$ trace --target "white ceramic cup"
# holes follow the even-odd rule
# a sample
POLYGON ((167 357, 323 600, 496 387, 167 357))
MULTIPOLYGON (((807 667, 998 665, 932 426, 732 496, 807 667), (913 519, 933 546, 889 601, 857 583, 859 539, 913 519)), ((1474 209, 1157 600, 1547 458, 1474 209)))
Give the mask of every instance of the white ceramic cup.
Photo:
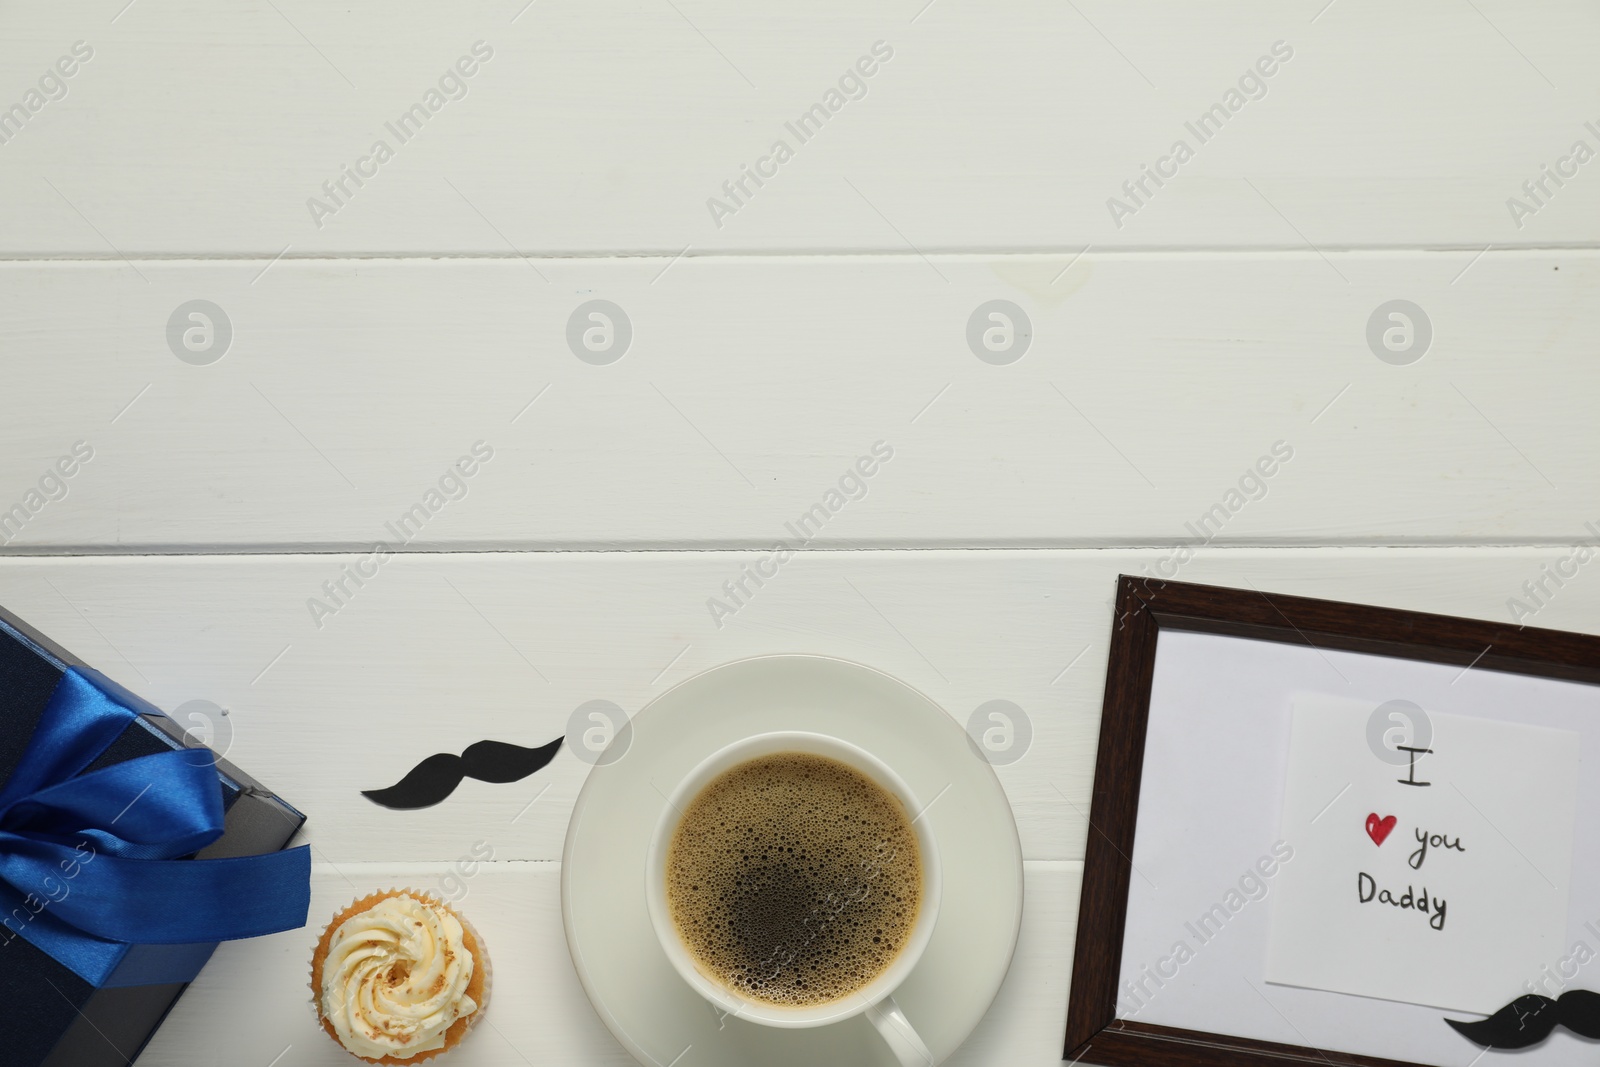
POLYGON ((652 925, 669 960, 686 982, 715 1007, 735 1017, 771 1027, 798 1028, 834 1024, 864 1012, 905 1067, 932 1067, 933 1058, 892 995, 917 964, 933 932, 940 903, 940 868, 936 843, 925 819, 917 818, 923 806, 902 779, 883 763, 858 746, 821 734, 801 732, 773 732, 750 737, 725 747, 701 762, 673 790, 654 831, 646 864, 646 895, 652 925), (749 1000, 701 970, 679 934, 670 914, 666 890, 666 854, 684 811, 701 790, 722 773, 746 761, 783 752, 801 752, 835 759, 861 772, 895 798, 905 810, 917 837, 922 866, 922 897, 916 922, 908 939, 891 964, 868 985, 837 1000, 808 1007, 787 1007, 749 1000))

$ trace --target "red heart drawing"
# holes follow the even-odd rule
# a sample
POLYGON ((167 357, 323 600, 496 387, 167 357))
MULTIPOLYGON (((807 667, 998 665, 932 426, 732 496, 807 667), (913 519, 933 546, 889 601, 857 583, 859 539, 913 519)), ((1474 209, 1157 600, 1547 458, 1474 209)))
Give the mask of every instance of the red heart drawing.
POLYGON ((1367 816, 1365 826, 1366 832, 1376 845, 1381 846, 1384 841, 1397 824, 1397 816, 1391 815, 1381 818, 1376 813, 1372 813, 1367 816))

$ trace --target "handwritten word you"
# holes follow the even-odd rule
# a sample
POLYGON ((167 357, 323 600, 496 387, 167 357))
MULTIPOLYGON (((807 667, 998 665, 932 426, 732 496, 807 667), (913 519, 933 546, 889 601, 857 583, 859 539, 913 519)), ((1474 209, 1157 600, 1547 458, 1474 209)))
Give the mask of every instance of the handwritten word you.
POLYGON ((1459 838, 1451 839, 1441 834, 1430 834, 1421 828, 1414 832, 1420 846, 1408 857, 1408 864, 1414 869, 1420 869, 1426 858, 1428 847, 1466 852, 1459 838))

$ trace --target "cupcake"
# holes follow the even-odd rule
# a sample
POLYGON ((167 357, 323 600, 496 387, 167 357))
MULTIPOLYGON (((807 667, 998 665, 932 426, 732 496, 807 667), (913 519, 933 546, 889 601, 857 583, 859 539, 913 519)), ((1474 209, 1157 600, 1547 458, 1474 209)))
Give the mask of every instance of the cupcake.
POLYGON ((334 916, 322 933, 311 962, 312 1001, 323 1029, 349 1053, 367 1062, 392 1065, 419 1064, 455 1047, 482 1015, 489 993, 491 970, 486 952, 475 930, 448 905, 430 895, 409 890, 389 890, 360 899, 334 916))

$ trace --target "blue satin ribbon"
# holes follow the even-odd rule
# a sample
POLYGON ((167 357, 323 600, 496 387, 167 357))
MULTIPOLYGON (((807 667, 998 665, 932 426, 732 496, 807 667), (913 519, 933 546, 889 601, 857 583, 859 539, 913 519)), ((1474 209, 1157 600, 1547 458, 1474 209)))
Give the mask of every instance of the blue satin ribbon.
POLYGON ((224 824, 221 786, 211 753, 202 749, 178 749, 137 758, 81 774, 140 716, 115 695, 117 687, 89 671, 69 667, 53 693, 17 769, 0 792, 0 880, 4 907, 3 924, 96 986, 106 984, 132 945, 203 945, 304 927, 309 910, 309 847, 247 857, 181 860, 221 837, 224 824))

